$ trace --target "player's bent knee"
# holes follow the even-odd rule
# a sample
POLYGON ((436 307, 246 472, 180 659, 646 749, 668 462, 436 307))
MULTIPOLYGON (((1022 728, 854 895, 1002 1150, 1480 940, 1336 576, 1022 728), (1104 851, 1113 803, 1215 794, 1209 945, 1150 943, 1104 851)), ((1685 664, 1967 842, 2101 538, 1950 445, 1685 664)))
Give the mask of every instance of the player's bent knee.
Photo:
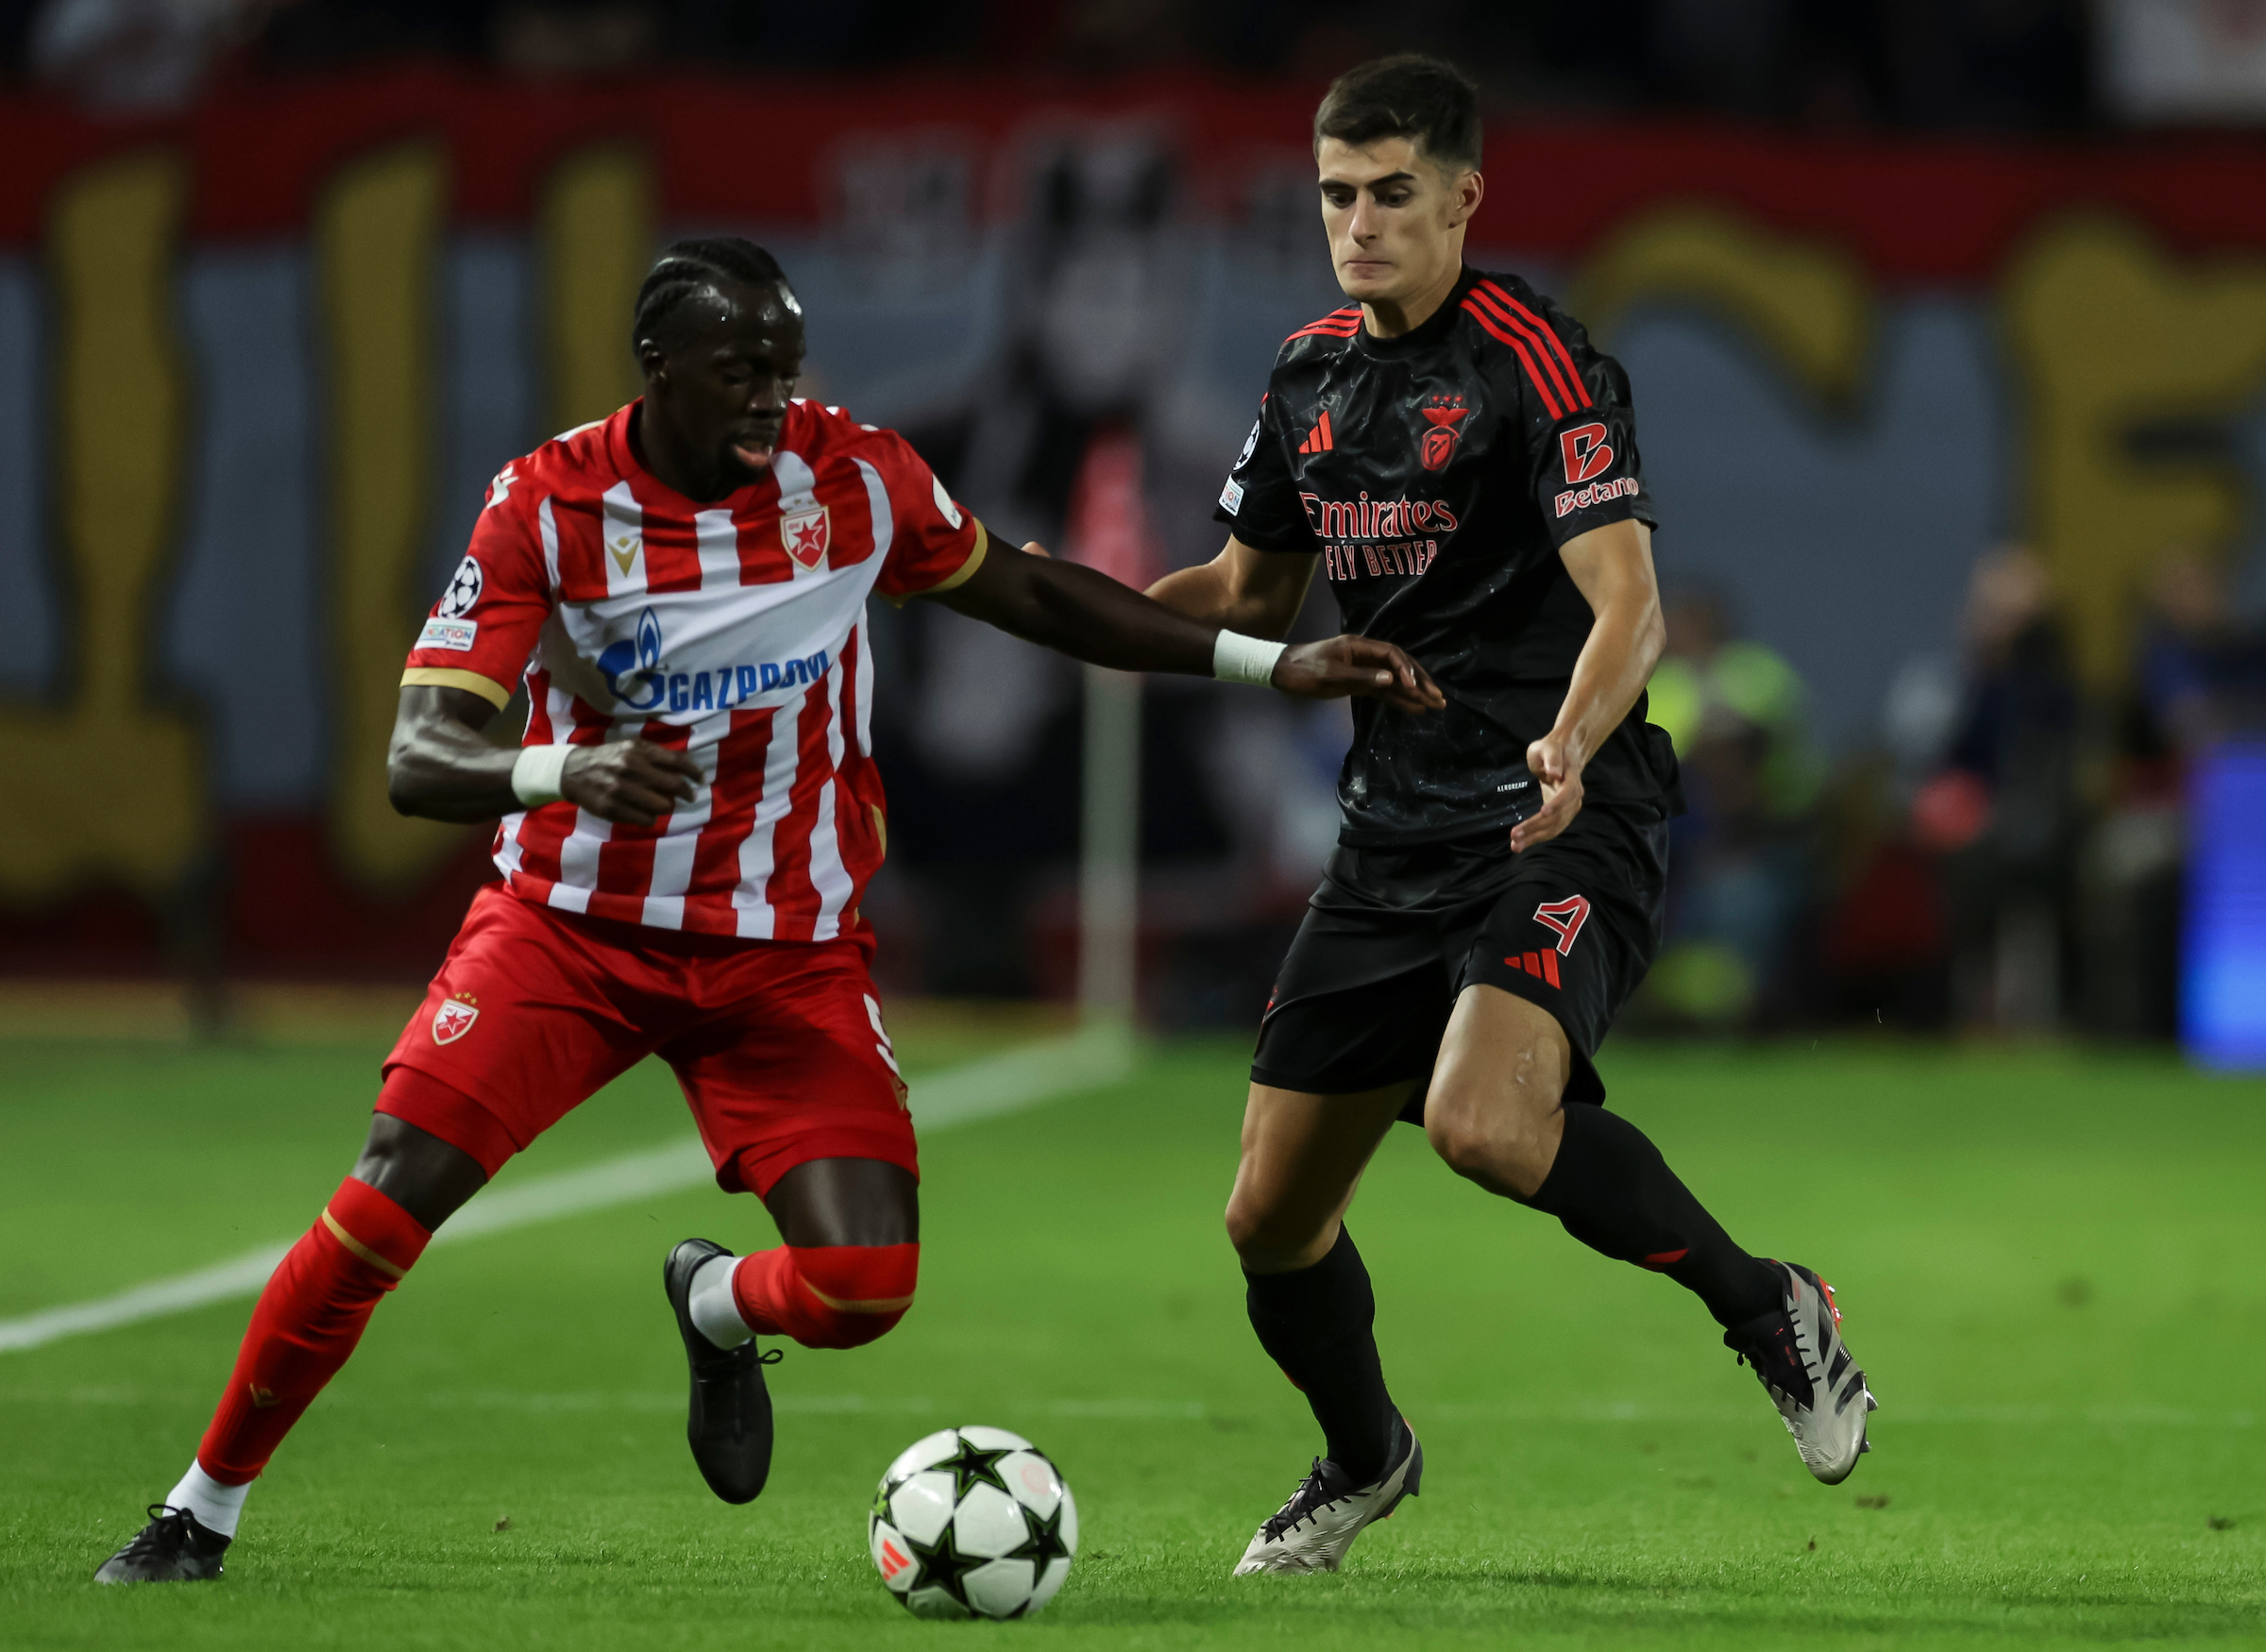
POLYGON ((1337 1240, 1337 1215, 1333 1212, 1271 1213, 1267 1218, 1246 1224, 1238 1224, 1234 1206, 1230 1207, 1228 1228, 1241 1266, 1246 1274, 1267 1274, 1303 1271, 1318 1262, 1337 1240))
POLYGON ((1239 1186, 1224 1213, 1228 1238, 1247 1272, 1276 1272, 1297 1266, 1316 1236, 1313 1222, 1295 1217, 1251 1195, 1239 1186))
POLYGON ((1558 1112, 1557 1086, 1546 1096, 1534 1095, 1532 1106, 1504 1104, 1453 1087, 1436 1089, 1427 1102, 1425 1124, 1428 1138, 1437 1155, 1456 1173, 1513 1199, 1530 1197, 1547 1177, 1553 1155, 1547 1122, 1558 1112))
POLYGON ((1481 1172, 1491 1160, 1493 1144, 1480 1121, 1468 1113, 1429 1109, 1426 1124, 1427 1138, 1437 1155, 1457 1173, 1470 1178, 1481 1172))
POLYGON ((1239 1255, 1244 1254, 1263 1241, 1266 1213, 1257 1201, 1245 1197, 1240 1187, 1229 1200, 1224 1214, 1225 1226, 1230 1242, 1239 1255))
POLYGON ((851 1311, 830 1311, 815 1316, 810 1333, 797 1339, 804 1346, 816 1349, 841 1350, 862 1346, 876 1340, 892 1329, 904 1316, 905 1308, 881 1312, 851 1311))
POLYGON ((843 1349, 872 1343, 895 1326, 912 1305, 917 1286, 919 1248, 918 1243, 871 1246, 792 1247, 792 1255, 802 1282, 804 1312, 794 1335, 807 1347, 843 1349))

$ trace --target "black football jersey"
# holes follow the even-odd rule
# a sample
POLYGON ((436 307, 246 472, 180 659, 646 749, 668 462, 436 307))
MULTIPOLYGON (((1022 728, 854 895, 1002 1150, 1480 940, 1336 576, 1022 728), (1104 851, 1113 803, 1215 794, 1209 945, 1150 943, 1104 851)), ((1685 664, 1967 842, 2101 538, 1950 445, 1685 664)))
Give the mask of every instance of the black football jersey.
MULTIPOLYGON (((1353 701, 1355 736, 1339 779, 1343 842, 1357 846, 1434 841, 1510 825, 1539 804, 1525 750, 1553 726, 1594 615, 1557 553, 1564 543, 1598 526, 1629 518, 1657 523, 1642 480, 1627 377, 1617 362, 1593 348, 1582 327, 1514 276, 1466 271, 1438 313, 1396 338, 1371 337, 1355 304, 1293 333, 1280 351, 1256 424, 1226 482, 1216 514, 1244 543, 1263 552, 1319 554, 1347 631, 1397 644, 1430 671, 1447 701, 1442 712, 1408 715, 1367 697, 1353 701)), ((1678 808, 1675 757, 1665 733, 1647 724, 1643 696, 1583 771, 1586 800, 1678 808)))

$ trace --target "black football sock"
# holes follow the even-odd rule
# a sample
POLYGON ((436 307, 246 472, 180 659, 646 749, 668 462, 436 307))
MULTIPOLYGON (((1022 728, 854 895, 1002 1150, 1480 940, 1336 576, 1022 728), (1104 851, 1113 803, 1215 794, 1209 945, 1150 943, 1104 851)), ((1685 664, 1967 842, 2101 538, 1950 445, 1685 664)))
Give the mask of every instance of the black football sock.
POLYGON ((1326 1438, 1327 1457, 1347 1474, 1349 1484, 1358 1488, 1376 1480, 1386 1466, 1395 1440, 1396 1411, 1387 1392, 1373 1334, 1374 1298, 1369 1276, 1349 1233, 1342 1228, 1337 1243, 1317 1264, 1293 1273, 1247 1275, 1247 1314, 1263 1348, 1304 1392, 1326 1438))
POLYGON ((1564 1107, 1564 1130, 1556 1158, 1538 1191, 1523 1203, 1558 1218, 1572 1237, 1606 1256, 1662 1272, 1698 1295, 1719 1323, 1730 1329, 1782 1306, 1784 1287, 1774 1269, 1738 1247, 1663 1160, 1661 1153, 1635 1125, 1598 1105, 1574 1104, 1564 1107))

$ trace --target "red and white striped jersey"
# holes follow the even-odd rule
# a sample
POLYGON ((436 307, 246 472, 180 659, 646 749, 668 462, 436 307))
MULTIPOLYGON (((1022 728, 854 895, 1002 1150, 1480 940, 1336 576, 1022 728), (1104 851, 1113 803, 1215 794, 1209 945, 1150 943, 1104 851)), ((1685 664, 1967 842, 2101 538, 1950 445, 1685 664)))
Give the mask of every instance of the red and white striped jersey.
POLYGON ((869 593, 896 600, 958 584, 981 565, 987 536, 899 435, 798 399, 788 410, 769 475, 707 507, 661 484, 634 456, 627 435, 636 402, 512 463, 495 479, 464 563, 428 618, 402 682, 466 688, 502 705, 522 674, 533 702, 524 743, 589 745, 638 737, 690 751, 703 773, 698 797, 650 828, 610 824, 564 801, 505 817, 493 854, 515 894, 556 908, 663 928, 764 940, 825 941, 855 927, 861 891, 884 857, 886 798, 871 754, 872 668, 864 615, 869 593))

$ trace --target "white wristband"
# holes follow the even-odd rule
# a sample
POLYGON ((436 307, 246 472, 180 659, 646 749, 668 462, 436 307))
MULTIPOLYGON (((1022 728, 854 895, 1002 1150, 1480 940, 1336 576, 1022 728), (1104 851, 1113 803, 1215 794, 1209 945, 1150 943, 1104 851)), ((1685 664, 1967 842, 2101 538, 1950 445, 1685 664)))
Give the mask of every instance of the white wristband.
POLYGON ((1259 639, 1223 629, 1217 634, 1214 654, 1214 675, 1217 680, 1265 686, 1270 684, 1275 666, 1287 648, 1287 643, 1259 639))
POLYGON ((572 748, 565 743, 523 748, 516 760, 512 773, 512 787, 522 804, 533 807, 560 801, 563 795, 563 769, 572 748))

